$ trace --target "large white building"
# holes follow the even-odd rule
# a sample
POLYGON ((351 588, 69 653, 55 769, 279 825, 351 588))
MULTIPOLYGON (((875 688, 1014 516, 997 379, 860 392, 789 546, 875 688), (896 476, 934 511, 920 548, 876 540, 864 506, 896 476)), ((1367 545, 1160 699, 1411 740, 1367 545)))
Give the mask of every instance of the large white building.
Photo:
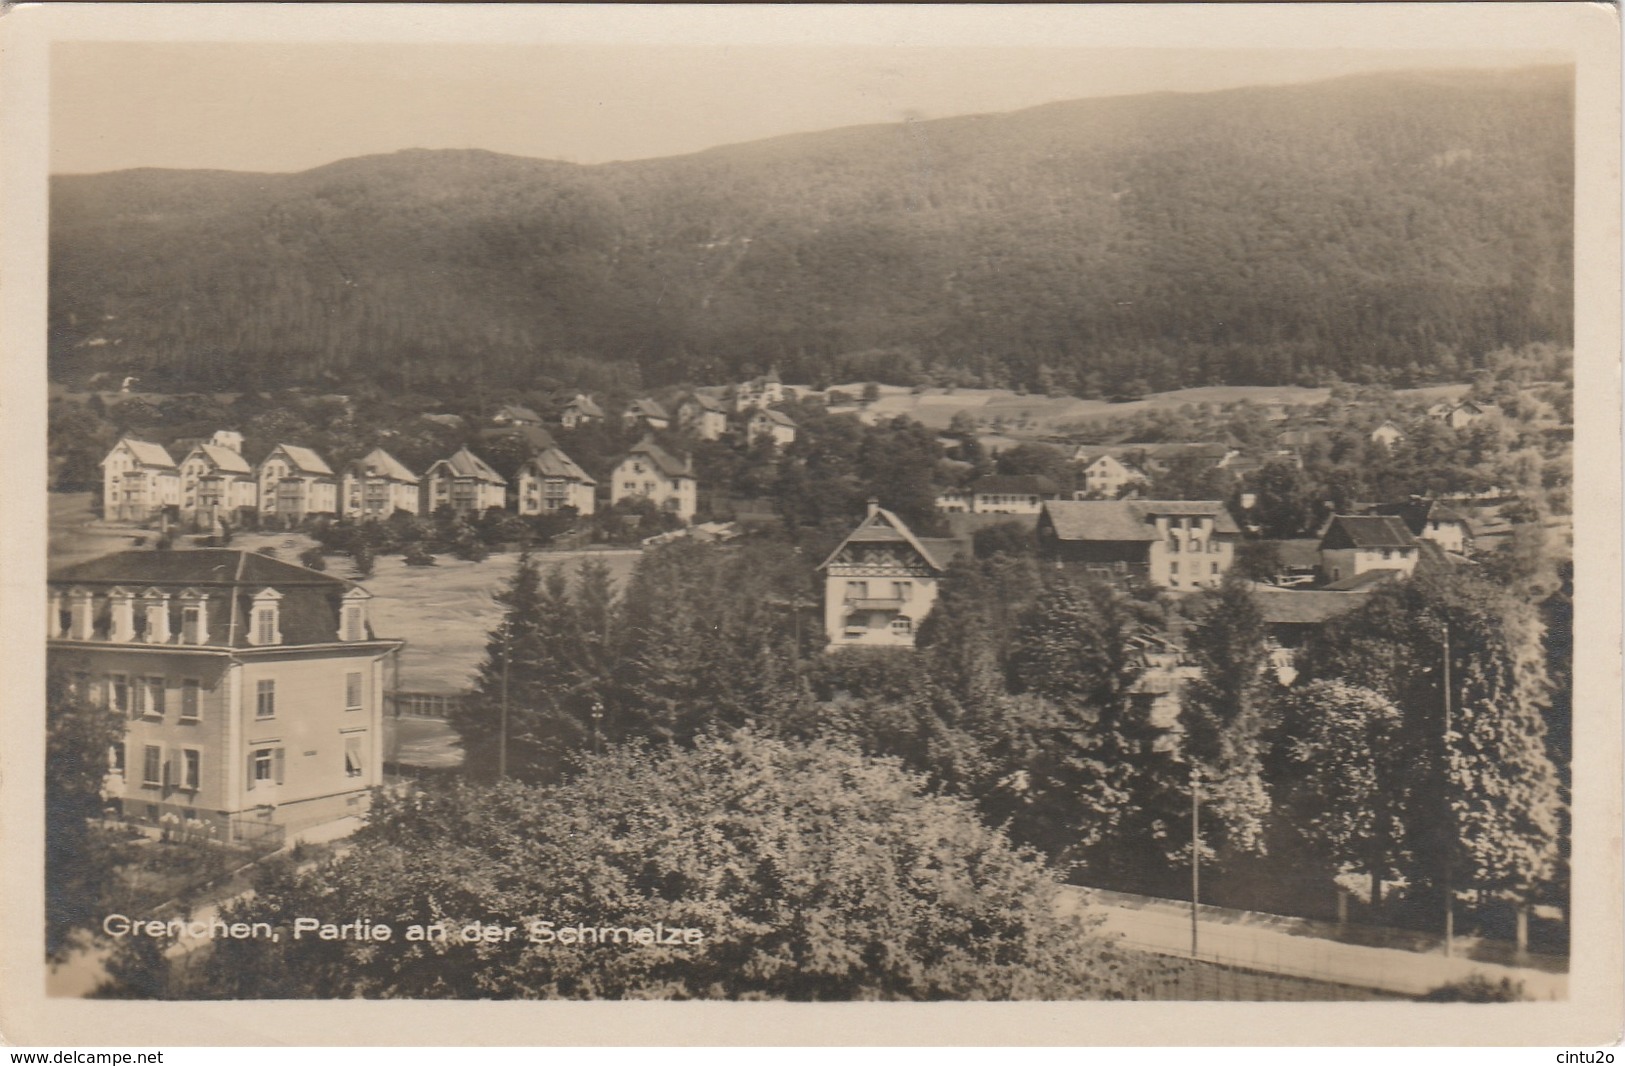
POLYGON ((562 451, 555 447, 546 449, 525 462, 516 473, 516 511, 522 515, 552 514, 567 508, 574 508, 577 514, 584 516, 594 514, 596 481, 562 451))
POLYGON ((375 636, 368 618, 368 594, 358 585, 249 551, 209 550, 122 552, 61 569, 49 577, 48 659, 74 690, 124 722, 123 736, 110 752, 105 792, 128 820, 190 830, 221 839, 240 839, 263 827, 297 828, 363 812, 372 789, 382 784, 385 662, 402 644, 375 636))
POLYGON ((399 511, 415 515, 420 511, 420 478, 382 448, 377 448, 362 458, 346 465, 341 481, 342 512, 345 517, 383 519, 399 511))
POLYGON ((262 524, 274 523, 292 527, 311 515, 336 515, 338 511, 338 480, 324 459, 311 449, 295 445, 277 444, 258 467, 259 511, 262 524))
POLYGON ((825 582, 824 619, 829 651, 845 647, 913 647, 918 628, 935 604, 940 582, 953 558, 964 549, 963 541, 917 538, 897 515, 871 502, 866 517, 820 566, 825 582))
POLYGON ((615 467, 611 475, 610 492, 611 504, 638 497, 650 499, 661 509, 674 514, 686 522, 692 521, 697 509, 697 482, 690 458, 677 459, 648 438, 634 447, 615 467))
POLYGON ((122 521, 146 521, 160 515, 167 506, 179 509, 181 502, 181 473, 175 461, 161 445, 126 437, 120 440, 101 462, 104 483, 103 514, 106 519, 122 521))

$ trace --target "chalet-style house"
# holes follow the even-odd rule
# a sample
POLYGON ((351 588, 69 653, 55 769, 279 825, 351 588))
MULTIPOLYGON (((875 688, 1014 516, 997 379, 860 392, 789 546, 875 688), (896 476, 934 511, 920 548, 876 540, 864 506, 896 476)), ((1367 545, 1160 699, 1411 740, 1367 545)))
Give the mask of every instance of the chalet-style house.
POLYGON ((1166 589, 1183 590, 1217 587, 1232 564, 1240 532, 1235 520, 1220 501, 1056 501, 1045 502, 1038 520, 1037 533, 1041 549, 1050 558, 1101 576, 1137 576, 1166 589))
POLYGON ((508 404, 499 408, 491 420, 494 425, 501 426, 533 426, 540 427, 545 423, 541 415, 529 408, 521 405, 508 404))
POLYGON ((1467 517, 1455 509, 1439 501, 1414 496, 1409 500, 1402 503, 1380 505, 1372 509, 1373 514, 1399 517, 1411 533, 1422 540, 1432 542, 1445 551, 1458 554, 1469 554, 1473 546, 1473 530, 1467 517))
POLYGON ((603 421, 605 417, 603 410, 592 398, 584 394, 577 394, 561 406, 559 417, 560 424, 566 428, 574 429, 584 424, 603 421))
POLYGON ((481 515, 489 509, 506 507, 507 481, 482 459, 465 447, 446 459, 438 460, 424 473, 422 481, 422 514, 433 514, 442 507, 448 507, 457 514, 473 517, 481 515))
POLYGON ((347 465, 341 479, 342 514, 348 518, 385 519, 398 511, 415 515, 420 512, 421 496, 420 478, 382 448, 376 448, 366 456, 347 465))
POLYGON ((1349 582, 1363 577, 1362 586, 1374 580, 1365 576, 1373 574, 1386 578, 1408 575, 1415 569, 1419 556, 1418 543, 1402 519, 1391 515, 1334 515, 1320 543, 1322 576, 1331 586, 1349 582))
POLYGON ((871 501, 865 518, 819 567, 825 582, 825 625, 829 651, 845 647, 913 647, 918 627, 931 610, 937 597, 939 584, 954 556, 965 549, 962 541, 917 538, 898 516, 871 501))
POLYGON ((522 464, 515 476, 516 508, 520 515, 553 514, 569 506, 582 516, 594 514, 596 481, 559 449, 555 447, 543 451, 522 464))
POLYGON ((670 415, 662 405, 650 398, 635 400, 623 413, 622 417, 627 429, 641 427, 653 430, 667 430, 671 423, 670 415))
POLYGON ((797 425, 793 419, 784 412, 774 409, 758 408, 747 420, 748 436, 753 441, 769 438, 776 446, 783 447, 793 443, 797 434, 797 425))
POLYGON ((743 413, 755 408, 766 408, 785 401, 789 397, 776 368, 772 368, 766 375, 754 378, 737 386, 735 390, 734 403, 736 413, 743 413))
POLYGON ((297 525, 310 515, 336 515, 338 511, 338 480, 326 462, 313 449, 280 443, 261 462, 257 471, 261 523, 272 522, 289 527, 297 525))
POLYGON ((1379 443, 1386 447, 1391 448, 1404 439, 1405 435, 1401 428, 1391 421, 1385 421, 1370 432, 1369 439, 1374 443, 1379 443))
POLYGON ((126 437, 120 440, 101 462, 104 483, 103 516, 109 520, 143 522, 159 516, 166 507, 179 509, 181 501, 181 480, 179 468, 166 449, 157 444, 126 437))
POLYGON ((1149 480, 1146 474, 1135 466, 1108 452, 1080 449, 1077 459, 1083 463, 1084 498, 1104 499, 1108 500, 1117 499, 1129 485, 1146 484, 1149 480))
POLYGON ((728 426, 728 410, 722 402, 714 397, 701 393, 696 393, 683 400, 676 410, 679 425, 702 440, 718 440, 727 434, 728 426))
POLYGON ((1429 416, 1448 425, 1453 429, 1463 429, 1485 418, 1499 417, 1502 413, 1497 405, 1468 400, 1455 404, 1436 404, 1428 409, 1429 416))
POLYGON ((124 738, 111 749, 105 787, 109 802, 131 821, 182 828, 231 840, 264 833, 267 825, 293 829, 364 812, 371 791, 382 783, 382 714, 387 661, 403 642, 376 637, 368 620, 368 593, 356 584, 257 554, 238 550, 126 551, 61 569, 49 577, 48 656, 52 667, 63 671, 72 687, 125 721, 124 738))
POLYGON ((244 516, 258 507, 259 486, 254 471, 240 452, 241 434, 215 433, 215 440, 235 440, 237 448, 218 443, 198 443, 190 449, 180 463, 180 517, 196 530, 215 530, 221 523, 240 524, 244 516))
POLYGON ((610 496, 612 505, 626 499, 641 497, 654 501, 661 509, 674 514, 686 522, 691 521, 697 509, 697 483, 690 458, 686 456, 679 460, 647 438, 632 449, 615 467, 611 475, 610 496))

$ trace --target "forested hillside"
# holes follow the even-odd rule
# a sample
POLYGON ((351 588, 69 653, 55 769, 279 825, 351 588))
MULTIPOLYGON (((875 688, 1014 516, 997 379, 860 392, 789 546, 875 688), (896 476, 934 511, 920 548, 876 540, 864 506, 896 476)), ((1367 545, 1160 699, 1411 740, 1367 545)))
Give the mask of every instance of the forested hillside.
POLYGON ((97 371, 140 374, 145 388, 372 382, 417 390, 478 378, 490 384, 606 386, 725 379, 777 365, 790 381, 840 379, 1061 389, 1087 395, 1210 383, 1279 384, 1341 377, 1396 382, 1456 378, 1494 349, 1539 341, 1572 344, 1572 70, 1364 75, 1311 85, 1064 102, 1016 112, 796 135, 667 159, 585 166, 467 151, 413 151, 344 161, 295 175, 140 170, 53 178, 50 360, 54 379, 80 383, 97 371))

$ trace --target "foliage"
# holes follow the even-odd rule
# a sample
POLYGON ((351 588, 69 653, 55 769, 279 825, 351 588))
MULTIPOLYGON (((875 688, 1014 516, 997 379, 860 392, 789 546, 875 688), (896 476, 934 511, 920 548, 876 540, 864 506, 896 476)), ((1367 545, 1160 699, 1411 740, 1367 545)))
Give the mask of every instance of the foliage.
POLYGON ((75 689, 66 668, 55 663, 47 678, 45 831, 46 843, 46 952, 53 955, 63 952, 74 930, 92 927, 97 916, 97 907, 113 872, 110 855, 91 830, 91 821, 102 816, 102 791, 111 746, 122 743, 126 726, 117 715, 99 707, 75 689))
POLYGON ((397 926, 435 919, 455 931, 471 921, 499 921, 521 930, 513 942, 345 944, 304 939, 221 941, 208 963, 207 986, 221 998, 299 997, 887 1000, 1116 998, 1134 995, 1145 975, 1138 967, 1057 908, 1058 887, 1035 859, 980 823, 965 801, 924 795, 917 780, 894 766, 828 743, 787 744, 748 733, 702 740, 691 752, 631 745, 585 761, 581 773, 557 789, 503 786, 382 798, 350 854, 304 876, 277 871, 257 885, 254 899, 227 907, 228 919, 288 922, 295 914, 365 914, 397 926), (540 920, 573 926, 696 928, 701 943, 629 949, 525 942, 524 931, 540 920))
POLYGON ((300 565, 312 570, 325 571, 326 567, 325 553, 318 544, 300 553, 299 558, 300 565))
POLYGON ((1504 1003, 1525 1001, 1529 999, 1522 982, 1516 982, 1506 976, 1496 981, 1482 974, 1475 973, 1464 979, 1436 987, 1420 998, 1422 1002, 1504 1003))

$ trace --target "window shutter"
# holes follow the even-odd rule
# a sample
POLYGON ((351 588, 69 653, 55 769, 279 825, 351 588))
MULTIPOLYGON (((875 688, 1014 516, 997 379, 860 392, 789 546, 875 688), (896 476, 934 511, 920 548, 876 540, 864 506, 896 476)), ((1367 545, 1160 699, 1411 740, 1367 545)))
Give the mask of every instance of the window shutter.
POLYGON ((284 782, 284 767, 285 761, 283 748, 279 747, 274 750, 273 760, 274 764, 274 779, 276 783, 280 785, 284 782))
POLYGON ((255 756, 254 751, 250 750, 247 757, 247 768, 246 789, 250 791, 254 790, 256 786, 255 775, 255 756))

